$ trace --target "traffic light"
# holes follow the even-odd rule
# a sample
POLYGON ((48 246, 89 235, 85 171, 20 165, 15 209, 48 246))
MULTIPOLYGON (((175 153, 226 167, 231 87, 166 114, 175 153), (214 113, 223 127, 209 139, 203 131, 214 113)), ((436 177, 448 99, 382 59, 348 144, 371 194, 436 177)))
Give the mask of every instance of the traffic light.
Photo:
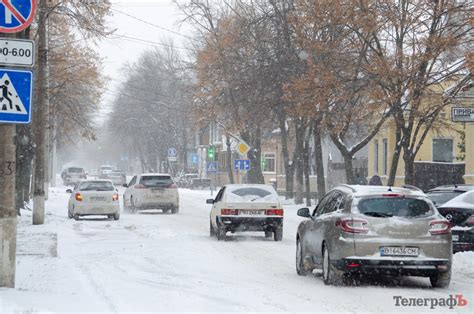
POLYGON ((208 158, 208 160, 213 161, 214 161, 215 157, 215 148, 213 147, 209 147, 207 152, 208 158))
POLYGON ((264 169, 265 169, 267 162, 265 158, 262 158, 261 161, 261 168, 264 169))

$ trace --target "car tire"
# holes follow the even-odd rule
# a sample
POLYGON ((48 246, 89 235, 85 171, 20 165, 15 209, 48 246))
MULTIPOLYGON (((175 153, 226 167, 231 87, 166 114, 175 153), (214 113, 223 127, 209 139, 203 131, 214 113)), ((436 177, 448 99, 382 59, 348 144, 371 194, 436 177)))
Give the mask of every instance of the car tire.
POLYGON ((73 214, 68 208, 68 218, 71 219, 75 216, 73 214))
POLYGON ((282 241, 283 235, 283 228, 281 227, 279 227, 275 229, 273 233, 274 235, 274 241, 282 241))
POLYGON ((433 288, 444 288, 449 286, 450 285, 451 277, 451 267, 448 272, 439 272, 435 275, 428 277, 430 278, 430 282, 433 288))
POLYGON ((133 198, 132 196, 130 199, 131 206, 130 207, 130 213, 135 214, 137 211, 137 209, 134 203, 133 198))
POLYGON ((297 239, 296 248, 296 270, 298 275, 302 276, 306 276, 312 272, 308 270, 307 270, 304 265, 304 254, 302 244, 299 238, 297 239))
POLYGON ((322 261, 323 280, 325 285, 332 285, 341 283, 341 281, 342 277, 337 274, 336 273, 334 269, 331 265, 330 253, 328 248, 327 245, 324 245, 323 250, 323 257, 322 255, 323 263, 322 261))
POLYGON ((217 234, 216 233, 212 224, 211 219, 210 222, 210 236, 213 237, 217 234))
POLYGON ((265 238, 271 238, 273 236, 273 232, 269 231, 265 231, 265 238))
POLYGON ((73 218, 75 218, 73 219, 77 221, 81 218, 80 217, 78 214, 74 214, 73 218))
POLYGON ((218 241, 222 241, 226 239, 226 230, 225 228, 218 225, 217 228, 216 233, 218 241))
POLYGON ((172 214, 178 214, 179 212, 179 207, 173 207, 171 210, 172 214))
POLYGON ((118 220, 120 219, 120 213, 115 213, 117 214, 113 214, 113 219, 117 221, 118 220))

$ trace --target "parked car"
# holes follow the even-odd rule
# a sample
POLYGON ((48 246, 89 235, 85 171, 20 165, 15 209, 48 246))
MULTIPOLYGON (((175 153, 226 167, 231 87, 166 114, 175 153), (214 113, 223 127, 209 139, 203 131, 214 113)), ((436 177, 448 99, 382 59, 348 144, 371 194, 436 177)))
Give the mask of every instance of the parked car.
POLYGON ((427 196, 432 200, 436 207, 438 207, 444 204, 454 198, 468 191, 474 190, 474 185, 469 185, 461 184, 459 185, 445 185, 437 187, 432 189, 427 192, 427 196))
POLYGON ((127 188, 124 194, 124 209, 134 213, 139 210, 148 209, 161 209, 165 213, 170 212, 176 215, 179 211, 179 195, 177 186, 169 174, 161 174, 152 173, 148 174, 137 175, 133 177, 128 185, 124 184, 127 188))
POLYGON ((198 178, 194 179, 192 179, 189 187, 192 189, 210 189, 211 187, 211 179, 203 178, 200 179, 198 178))
POLYGON ((77 184, 79 181, 87 179, 87 175, 84 169, 80 167, 67 167, 69 168, 65 168, 61 174, 61 177, 63 181, 63 184, 67 186, 77 184))
POLYGON ((474 190, 471 190, 456 197, 438 207, 439 212, 450 221, 452 228, 453 254, 462 251, 474 251, 474 190))
POLYGON ((450 284, 452 259, 450 224, 437 210, 423 192, 411 189, 377 186, 357 186, 341 185, 328 192, 312 212, 307 208, 298 209, 298 215, 308 219, 300 223, 297 230, 296 270, 299 275, 307 275, 315 268, 322 268, 324 284, 339 283, 351 275, 404 275, 429 277, 432 287, 445 287, 450 284))
POLYGON ((126 175, 120 171, 114 170, 115 171, 108 172, 104 172, 101 177, 103 179, 107 179, 112 181, 114 185, 121 186, 124 184, 126 184, 126 175))
POLYGON ((98 177, 99 179, 103 179, 105 178, 105 174, 109 173, 113 171, 114 167, 109 165, 102 165, 98 170, 98 177))
POLYGON ((208 199, 207 203, 212 205, 210 216, 210 236, 217 236, 218 241, 226 238, 226 233, 230 232, 234 233, 238 231, 264 231, 266 237, 274 236, 274 241, 281 241, 283 236, 283 220, 284 212, 278 196, 276 192, 272 186, 260 184, 248 185, 234 185, 230 184, 221 188, 215 199, 208 199))
POLYGON ((115 220, 119 220, 120 214, 119 196, 113 184, 110 180, 86 180, 79 182, 73 190, 69 189, 66 191, 71 194, 68 204, 68 217, 78 220, 80 216, 97 215, 105 215, 115 220))

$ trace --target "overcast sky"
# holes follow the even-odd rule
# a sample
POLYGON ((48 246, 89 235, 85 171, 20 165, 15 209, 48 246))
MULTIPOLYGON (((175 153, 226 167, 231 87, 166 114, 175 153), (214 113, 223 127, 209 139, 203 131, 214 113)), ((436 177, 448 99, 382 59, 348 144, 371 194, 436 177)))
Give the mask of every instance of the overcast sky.
POLYGON ((112 11, 113 15, 109 19, 109 27, 116 30, 110 39, 103 40, 97 48, 103 60, 103 66, 104 74, 112 79, 106 87, 107 89, 103 99, 103 109, 99 119, 102 120, 106 117, 107 111, 117 92, 120 87, 119 83, 125 81, 120 70, 124 64, 128 63, 133 64, 139 57, 141 53, 148 49, 160 46, 153 43, 158 43, 168 38, 173 39, 178 47, 180 45, 185 45, 185 38, 168 31, 159 28, 161 27, 183 34, 186 32, 179 22, 182 18, 172 0, 121 0, 117 1, 112 1, 112 11))

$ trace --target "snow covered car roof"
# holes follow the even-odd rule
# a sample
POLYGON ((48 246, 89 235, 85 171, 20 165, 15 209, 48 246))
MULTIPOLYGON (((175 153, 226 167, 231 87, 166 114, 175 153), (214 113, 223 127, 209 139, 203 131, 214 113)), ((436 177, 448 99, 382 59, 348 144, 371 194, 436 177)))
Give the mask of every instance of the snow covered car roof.
POLYGON ((447 202, 440 206, 438 207, 441 208, 462 208, 473 209, 474 211, 474 190, 471 190, 460 195, 447 202))
POLYGON ((139 175, 142 176, 167 176, 171 177, 171 175, 170 174, 160 173, 146 173, 139 175))
POLYGON ((385 186, 381 186, 359 185, 340 185, 335 188, 344 189, 349 189, 352 191, 353 195, 357 197, 373 195, 390 194, 400 194, 410 196, 426 196, 422 191, 414 188, 393 187, 385 186))

